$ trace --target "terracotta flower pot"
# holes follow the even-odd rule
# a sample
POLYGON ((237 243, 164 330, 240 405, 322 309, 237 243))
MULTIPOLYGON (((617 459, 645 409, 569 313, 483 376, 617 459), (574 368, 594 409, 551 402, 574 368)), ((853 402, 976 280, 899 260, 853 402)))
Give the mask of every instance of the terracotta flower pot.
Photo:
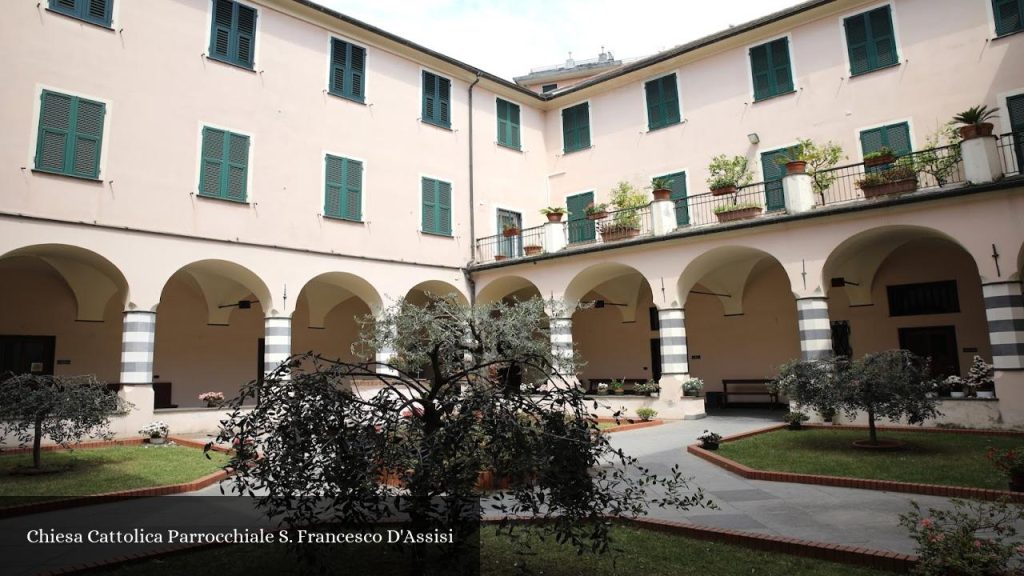
POLYGON ((785 163, 787 174, 802 174, 806 172, 806 161, 793 161, 785 163))
POLYGON ((520 228, 509 228, 503 230, 502 235, 507 238, 518 236, 520 233, 520 228))
POLYGON ((671 190, 667 189, 653 189, 653 196, 655 200, 669 200, 671 195, 671 190))
POLYGON ((982 137, 987 137, 992 135, 994 128, 994 124, 985 122, 980 124, 966 125, 959 128, 959 133, 964 140, 972 139, 982 137))
POLYGON ((891 195, 915 191, 918 186, 918 182, 916 178, 911 178, 882 184, 874 186, 862 186, 862 190, 866 199, 882 196, 891 195))
POLYGON ((525 255, 530 256, 537 255, 543 252, 543 247, 538 245, 529 245, 524 247, 524 251, 525 255))
POLYGON ((509 257, 508 256, 498 254, 500 255, 496 255, 494 258, 495 261, 503 261, 507 259, 509 257))
POLYGON ((895 157, 892 155, 886 155, 864 160, 864 166, 868 167, 872 167, 882 165, 889 164, 895 161, 895 157))
POLYGON ((748 207, 750 208, 745 208, 716 213, 716 216, 720 222, 725 222, 752 218, 755 217, 761 213, 762 209, 761 207, 748 207))
POLYGON ((561 222, 564 215, 564 213, 550 213, 546 215, 548 222, 552 223, 556 223, 561 222))
POLYGON ((621 240, 631 238, 639 235, 639 228, 612 224, 602 226, 601 233, 603 240, 607 242, 621 240))
POLYGON ((587 214, 587 219, 593 221, 600 220, 604 219, 608 217, 607 211, 598 211, 600 212, 595 212, 587 214))
POLYGON ((720 196, 728 194, 733 194, 737 192, 737 187, 732 185, 724 187, 710 189, 711 193, 715 196, 720 196))

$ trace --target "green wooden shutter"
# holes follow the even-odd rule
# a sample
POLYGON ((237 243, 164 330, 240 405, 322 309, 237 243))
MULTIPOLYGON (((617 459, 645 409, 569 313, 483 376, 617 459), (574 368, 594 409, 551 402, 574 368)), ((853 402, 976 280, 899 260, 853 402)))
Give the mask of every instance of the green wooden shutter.
POLYGON ((686 175, 685 171, 661 176, 661 178, 668 179, 672 181, 669 187, 671 191, 670 198, 674 202, 675 206, 676 222, 677 226, 689 225, 689 214, 688 205, 685 201, 688 195, 686 175))
POLYGON ((209 53, 211 57, 252 69, 254 63, 255 41, 257 11, 253 8, 245 6, 231 0, 213 0, 213 12, 211 38, 209 53))
POLYGON ((767 211, 781 210, 785 208, 785 201, 782 180, 786 172, 784 164, 780 163, 779 159, 787 157, 793 148, 765 152, 761 154, 761 158, 765 195, 765 206, 767 211))
POLYGON ((362 162, 348 159, 344 159, 344 177, 343 181, 345 190, 345 200, 342 213, 345 218, 356 221, 361 221, 362 189, 362 181, 363 167, 362 162))
POLYGON ((85 99, 43 90, 41 94, 40 114, 35 163, 37 170, 95 179, 99 177, 99 163, 101 154, 105 104, 85 99))
POLYGON ((422 178, 421 183, 421 208, 422 218, 421 227, 423 232, 433 233, 437 233, 436 204, 436 181, 426 178, 422 178))
POLYGON ((364 98, 365 49, 332 37, 331 42, 331 74, 329 90, 334 94, 362 102, 364 98))
POLYGON ((436 105, 436 77, 431 73, 423 71, 423 90, 422 119, 429 121, 433 121, 436 105))
POLYGON ((590 146, 589 113, 589 103, 585 103, 587 102, 562 110, 563 126, 563 130, 564 152, 570 152, 591 147, 590 146))
POLYGON ((231 43, 233 34, 234 8, 234 3, 229 0, 214 0, 214 12, 212 21, 211 42, 209 52, 211 56, 226 60, 230 58, 231 43))
POLYGON ((893 65, 898 63, 898 58, 896 50, 895 38, 892 23, 890 6, 884 6, 868 13, 871 34, 871 38, 874 61, 872 66, 879 68, 893 65))
POLYGON ((645 83, 645 93, 647 102, 648 122, 648 126, 649 130, 654 130, 664 125, 664 120, 662 116, 661 97, 661 83, 655 80, 645 83))
POLYGON ((645 93, 647 102, 648 120, 648 129, 652 130, 680 122, 678 95, 675 74, 671 74, 645 83, 645 93))
POLYGON ((517 104, 509 103, 509 115, 508 122, 510 138, 510 145, 516 149, 521 149, 521 135, 520 112, 520 108, 517 104))
POLYGON ((342 217, 343 213, 343 194, 344 190, 343 167, 343 158, 327 155, 325 163, 325 197, 324 212, 325 216, 334 217, 342 217))
POLYGON ((517 149, 521 148, 520 133, 520 109, 518 105, 498 98, 496 100, 497 124, 497 140, 499 144, 509 147, 517 149))
POLYGON ((844 19, 844 23, 852 75, 862 74, 872 69, 869 59, 868 48, 868 27, 866 14, 861 14, 844 19))
POLYGON ((995 31, 997 36, 1006 35, 1024 29, 1024 0, 993 0, 993 12, 995 23, 995 31))
POLYGON ((450 236, 452 232, 451 221, 451 184, 447 182, 437 181, 437 211, 438 233, 450 236))
POLYGON ((890 6, 886 5, 871 11, 844 19, 851 69, 851 76, 897 64, 899 60, 892 23, 890 6))
POLYGON ((1007 166, 1007 173, 1015 173, 1019 174, 1024 173, 1024 95, 1019 95, 1007 99, 1007 107, 1012 133, 1009 137, 1013 143, 1016 166, 1007 166))
POLYGON ((237 15, 236 48, 235 62, 251 68, 254 62, 256 19, 257 14, 255 9, 236 3, 237 15))
POLYGON ((578 147, 576 140, 575 112, 573 108, 562 109, 563 148, 563 152, 569 152, 577 149, 578 147))
POLYGON ((249 137, 229 132, 226 143, 227 149, 227 180, 224 187, 226 199, 244 202, 246 199, 248 154, 249 146, 249 137))
POLYGON ((73 155, 70 173, 74 175, 97 179, 99 173, 99 166, 105 110, 105 104, 77 98, 77 103, 74 128, 73 155))
POLYGON ((497 140, 499 144, 509 146, 508 102, 499 98, 496 103, 497 121, 497 140))
POLYGON ((794 82, 792 77, 792 73, 789 50, 788 38, 782 38, 771 43, 769 49, 771 58, 772 70, 772 78, 774 86, 774 91, 776 95, 794 91, 794 82))
POLYGON ((41 102, 39 126, 35 164, 36 170, 64 173, 68 152, 70 148, 72 111, 73 97, 44 90, 41 95, 41 102))
POLYGON ((199 195, 211 197, 221 197, 223 176, 225 172, 224 164, 225 142, 226 133, 224 131, 207 127, 203 128, 199 195))
POLYGON ((750 59, 755 101, 767 98, 773 95, 771 74, 769 62, 768 45, 760 45, 750 49, 750 59))
POLYGON ((111 26, 112 10, 112 4, 113 0, 50 0, 48 5, 51 10, 76 18, 107 27, 111 26))
POLYGON ((349 68, 347 72, 349 88, 347 95, 360 101, 364 101, 365 77, 365 69, 366 51, 364 48, 356 46, 350 44, 348 47, 350 56, 349 59, 349 68))
POLYGON ((438 111, 439 113, 438 120, 442 125, 446 127, 450 126, 450 81, 444 78, 439 77, 437 82, 438 88, 438 111))
POLYGON ((434 74, 423 71, 423 94, 422 119, 427 122, 446 128, 450 128, 450 81, 434 74))
POLYGON ((594 196, 593 192, 588 192, 567 197, 568 220, 567 224, 568 228, 568 242, 573 243, 591 241, 596 238, 596 228, 594 222, 586 218, 586 207, 594 203, 594 196))
POLYGON ((862 153, 866 155, 877 151, 884 147, 888 147, 898 156, 909 154, 912 150, 908 125, 906 122, 863 131, 860 134, 862 153))

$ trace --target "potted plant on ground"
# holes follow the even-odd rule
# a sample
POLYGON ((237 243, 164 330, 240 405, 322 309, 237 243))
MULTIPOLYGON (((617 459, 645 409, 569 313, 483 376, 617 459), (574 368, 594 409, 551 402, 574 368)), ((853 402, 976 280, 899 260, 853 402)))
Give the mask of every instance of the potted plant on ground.
POLYGON ((954 123, 963 124, 959 129, 961 137, 966 140, 983 137, 991 136, 994 128, 993 124, 986 121, 997 117, 998 108, 990 109, 985 105, 981 105, 972 107, 956 115, 952 119, 954 123))
POLYGON ((671 196, 671 191, 670 187, 673 181, 672 179, 658 177, 652 179, 651 184, 652 193, 655 200, 669 200, 671 196))
POLYGON ((708 167, 710 175, 706 181, 712 194, 717 196, 736 193, 737 188, 749 184, 752 179, 752 174, 748 168, 748 160, 743 156, 735 156, 730 158, 723 154, 714 157, 708 167))
POLYGON ((585 214, 588 219, 593 221, 600 220, 607 218, 608 216, 607 210, 608 206, 606 203, 601 203, 597 204, 591 203, 585 209, 585 214))
POLYGON ((802 430, 802 422, 809 420, 809 416, 803 412, 797 411, 791 411, 784 415, 784 421, 787 422, 789 430, 802 430))
POLYGON ((726 222, 747 219, 756 217, 762 212, 763 208, 759 204, 749 203, 735 203, 722 205, 715 207, 714 212, 720 222, 726 222))
POLYGON ((608 393, 609 385, 606 383, 597 383, 597 394, 600 395, 607 395, 608 393))
POLYGON ((1005 449, 1001 449, 994 447, 990 447, 986 453, 986 456, 995 467, 1006 475, 1009 481, 1009 490, 1015 492, 1024 492, 1024 450, 1013 448, 1005 449))
POLYGON ((918 186, 917 173, 914 168, 906 163, 897 162, 897 165, 882 171, 875 173, 866 174, 864 178, 855 183, 863 192, 866 199, 915 191, 918 186))
POLYGON ((699 397, 699 394, 704 385, 702 379, 698 378, 691 378, 683 382, 682 387, 684 396, 699 397))
POLYGON ((541 254, 543 251, 543 246, 534 244, 524 245, 524 252, 526 256, 531 256, 541 254))
POLYGON ((517 225, 513 224, 505 224, 503 227, 502 234, 504 237, 509 238, 514 237, 519 235, 521 231, 517 225))
POLYGON ((959 376, 953 375, 949 375, 943 382, 946 388, 949 390, 950 398, 957 399, 963 399, 966 395, 965 387, 963 381, 959 376))
POLYGON ((895 159, 895 154, 888 146, 883 146, 875 151, 864 155, 863 160, 864 167, 873 167, 892 163, 895 159))
POLYGON ((622 181, 612 190, 611 199, 616 208, 610 222, 601 223, 601 232, 603 241, 613 241, 631 238, 639 235, 641 226, 640 209, 648 205, 646 196, 635 188, 632 184, 622 181))
POLYGON ((611 389, 613 394, 618 395, 624 395, 625 391, 625 385, 623 380, 613 379, 610 384, 611 389))
POLYGON ((197 396, 199 400, 205 402, 207 407, 220 407, 224 402, 225 398, 223 392, 205 392, 197 396))
POLYGON ((972 388, 978 398, 994 398, 994 367, 986 362, 980 356, 975 355, 973 359, 971 367, 966 378, 964 379, 966 384, 972 388))
POLYGON ((634 388, 634 391, 639 395, 648 395, 655 398, 659 396, 660 387, 657 382, 650 380, 646 382, 637 384, 634 388))
POLYGON ((561 222, 567 211, 564 207, 546 207, 539 212, 547 217, 548 222, 555 223, 561 222))
POLYGON ((641 407, 636 410, 637 415, 640 419, 642 421, 646 422, 650 421, 657 415, 657 411, 651 408, 647 407, 641 407))
POLYGON ((716 433, 705 430, 702 434, 697 437, 697 440, 701 442, 700 447, 707 450, 717 450, 719 446, 722 436, 716 433))
POLYGON ((155 445, 164 444, 169 433, 169 426, 161 421, 154 421, 139 430, 139 433, 151 444, 155 445))

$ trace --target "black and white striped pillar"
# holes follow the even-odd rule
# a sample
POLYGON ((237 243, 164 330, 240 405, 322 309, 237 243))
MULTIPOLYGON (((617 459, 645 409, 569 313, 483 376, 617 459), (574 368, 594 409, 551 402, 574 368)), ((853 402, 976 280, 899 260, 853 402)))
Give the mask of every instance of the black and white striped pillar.
POLYGON ((1024 296, 1022 296, 1022 283, 1014 281, 985 284, 982 286, 994 368, 998 370, 1024 370, 1024 296))
POLYGON ((286 317, 267 317, 265 322, 264 370, 267 375, 277 369, 291 354, 291 319, 286 317))
POLYGON ((833 353, 831 329, 828 312, 827 299, 822 297, 812 297, 797 299, 798 324, 802 359, 806 361, 823 359, 831 357, 833 353))
POLYGON ((147 311, 125 311, 123 317, 122 342, 120 380, 121 384, 152 384, 153 374, 153 364, 155 340, 156 313, 147 311))
POLYGON ((661 360, 661 375, 688 374, 688 360, 683 309, 661 309, 658 311, 659 323, 660 346, 661 360))
MULTIPOLYGON (((550 318, 550 337, 553 355, 558 373, 565 375, 565 371, 569 369, 573 355, 572 324, 572 318, 550 318)), ((576 374, 568 374, 572 377, 576 374)))

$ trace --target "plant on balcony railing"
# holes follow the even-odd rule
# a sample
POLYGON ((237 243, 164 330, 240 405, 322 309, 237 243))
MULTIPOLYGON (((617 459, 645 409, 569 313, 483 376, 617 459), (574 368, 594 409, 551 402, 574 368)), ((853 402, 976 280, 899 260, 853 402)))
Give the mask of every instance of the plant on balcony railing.
POLYGON ((585 214, 587 219, 596 221, 604 219, 608 217, 608 204, 604 203, 597 203, 599 204, 590 203, 585 208, 585 214))
POLYGON ((541 214, 547 216, 548 222, 555 223, 560 222, 567 211, 564 207, 547 207, 540 210, 541 214))
POLYGON ((716 196, 735 193, 737 189, 750 183, 752 179, 752 174, 748 168, 748 162, 745 156, 735 156, 730 158, 723 154, 714 157, 708 167, 710 175, 707 181, 711 193, 716 196))
POLYGON ((965 140, 981 137, 991 136, 994 128, 994 125, 986 120, 998 117, 997 113, 999 108, 989 110, 986 105, 979 105, 971 108, 954 116, 952 120, 955 123, 963 124, 959 129, 960 136, 965 140))
POLYGON ((641 225, 641 215, 640 210, 648 204, 646 196, 631 184, 625 181, 620 181, 612 191, 611 199, 617 210, 613 212, 609 222, 602 223, 601 228, 602 238, 606 241, 610 241, 628 238, 636 236, 640 233, 641 225))
POLYGON ((870 198, 887 195, 897 194, 916 190, 918 186, 917 172, 913 166, 913 161, 906 159, 901 159, 891 168, 877 172, 867 174, 855 184, 863 191, 865 198, 870 198))
POLYGON ((714 213, 720 222, 725 222, 752 218, 758 216, 762 211, 762 206, 755 203, 732 203, 718 206, 714 208, 714 213))
POLYGON ((865 167, 871 167, 889 164, 895 160, 896 156, 893 150, 886 146, 883 146, 876 151, 863 155, 863 162, 865 167))
POLYGON ((820 145, 809 139, 799 139, 797 145, 791 148, 779 161, 786 164, 788 174, 793 163, 803 163, 803 171, 811 176, 814 192, 820 196, 824 203, 824 193, 835 181, 838 175, 832 170, 841 160, 846 158, 841 146, 830 141, 820 145))
POLYGON ((959 134, 955 126, 949 124, 937 130, 927 138, 924 150, 913 153, 910 157, 915 172, 931 175, 940 187, 949 181, 951 175, 958 170, 962 157, 959 134))
POLYGON ((655 200, 666 200, 670 199, 671 193, 670 187, 674 180, 669 178, 657 177, 652 179, 650 187, 655 200))

